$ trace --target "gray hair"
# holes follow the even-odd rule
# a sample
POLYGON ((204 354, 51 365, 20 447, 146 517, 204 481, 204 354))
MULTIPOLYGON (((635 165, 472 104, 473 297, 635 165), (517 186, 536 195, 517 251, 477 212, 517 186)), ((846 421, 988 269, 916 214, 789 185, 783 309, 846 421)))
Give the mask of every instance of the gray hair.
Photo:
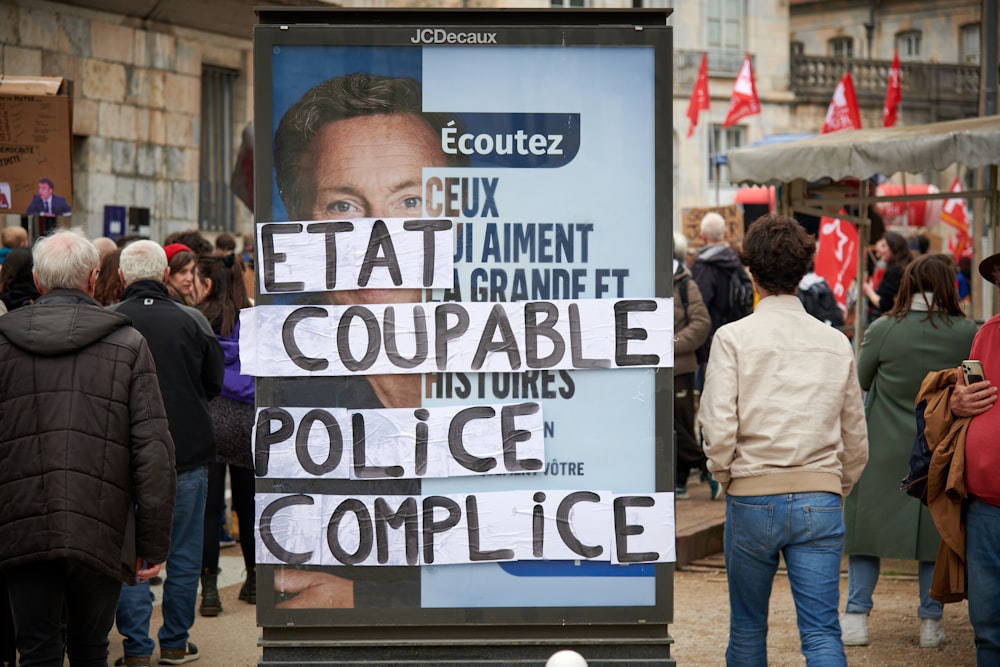
POLYGON ((673 240, 674 244, 673 257, 683 262, 686 258, 688 243, 686 238, 683 233, 679 231, 675 231, 673 234, 673 240))
POLYGON ((154 280, 161 283, 168 265, 165 252, 161 246, 154 241, 146 240, 138 240, 127 245, 121 252, 119 259, 119 267, 123 275, 126 286, 140 280, 154 280))
POLYGON ((85 289, 91 274, 99 266, 100 254, 97 248, 86 238, 81 229, 75 228, 71 230, 60 230, 38 240, 33 247, 34 274, 40 290, 46 292, 55 289, 85 289))
POLYGON ((700 226, 700 231, 707 241, 715 242, 721 241, 725 238, 726 228, 726 223, 724 218, 719 214, 715 212, 709 212, 701 219, 700 226))

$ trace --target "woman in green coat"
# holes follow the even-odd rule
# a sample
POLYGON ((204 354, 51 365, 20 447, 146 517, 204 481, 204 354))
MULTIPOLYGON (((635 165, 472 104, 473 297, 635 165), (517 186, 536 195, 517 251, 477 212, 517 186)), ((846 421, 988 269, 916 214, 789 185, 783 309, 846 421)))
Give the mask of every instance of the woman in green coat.
POLYGON ((941 623, 943 604, 930 598, 929 591, 940 537, 925 506, 899 490, 900 481, 908 470, 908 461, 916 433, 914 400, 926 373, 957 366, 968 354, 978 327, 960 309, 953 262, 948 255, 924 255, 906 266, 895 306, 866 329, 858 360, 858 374, 863 390, 867 390, 866 413, 869 438, 869 460, 863 475, 845 502, 845 552, 848 556, 848 600, 841 621, 844 645, 868 645, 867 616, 873 606, 872 595, 879 576, 880 558, 918 560, 920 600, 918 615, 921 620, 920 642, 923 647, 936 647, 945 639, 941 623))

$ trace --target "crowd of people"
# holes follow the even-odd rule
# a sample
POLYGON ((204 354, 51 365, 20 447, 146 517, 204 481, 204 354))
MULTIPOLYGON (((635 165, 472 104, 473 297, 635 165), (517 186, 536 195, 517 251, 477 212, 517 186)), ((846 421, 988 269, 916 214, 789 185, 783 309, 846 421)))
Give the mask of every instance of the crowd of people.
MULTIPOLYGON (((675 401, 677 499, 686 499, 686 479, 704 458, 713 499, 725 493, 724 553, 729 584, 731 626, 726 658, 729 665, 767 665, 768 598, 780 558, 784 559, 796 608, 802 651, 808 665, 846 665, 845 647, 869 644, 868 620, 883 558, 918 561, 919 598, 915 605, 920 647, 933 649, 947 640, 941 621, 946 603, 968 599, 978 666, 1000 666, 1000 492, 995 471, 1000 457, 996 386, 988 379, 1000 377, 1000 315, 979 327, 965 315, 968 280, 954 259, 888 230, 876 241, 862 292, 869 306, 863 332, 844 327, 846 311, 814 270, 816 242, 795 219, 769 214, 751 224, 739 248, 730 247, 721 217, 710 213, 700 223, 701 249, 692 257, 685 252, 686 239, 675 237, 675 401), (926 442, 929 463, 923 503, 900 490, 900 481, 910 470, 915 444, 926 442), (746 271, 752 279, 757 302, 752 314, 732 316, 732 288, 725 290, 728 271, 746 271), (704 340, 697 384, 700 394, 695 431, 690 431, 688 369, 686 358, 692 337, 704 340), (982 361, 985 378, 967 384, 958 368, 966 358, 982 361), (838 596, 842 556, 848 556, 848 591, 842 613, 838 596), (856 359, 848 336, 863 335, 856 359), (694 281, 685 281, 684 259, 691 263, 694 281), (711 316, 708 327, 698 322, 705 306, 711 316)), ((1000 285, 1000 254, 982 260, 979 273, 991 284, 1000 285)))
MULTIPOLYGON (((1000 665, 1000 491, 996 478, 997 388, 988 378, 1000 377, 1000 315, 978 327, 963 312, 955 262, 948 255, 914 251, 891 231, 875 244, 874 278, 862 290, 873 307, 857 358, 813 270, 817 242, 795 220, 770 213, 750 225, 739 249, 729 243, 724 219, 709 213, 700 224, 701 249, 692 256, 682 235, 674 237, 676 494, 684 500, 688 476, 698 473, 727 505, 724 541, 731 610, 729 665, 767 665, 768 598, 780 558, 784 558, 796 606, 803 653, 808 665, 847 665, 844 647, 869 644, 868 622, 883 557, 919 562, 919 643, 929 649, 947 641, 941 623, 945 603, 968 598, 978 665, 1000 665), (933 453, 924 504, 899 491, 915 441, 924 438, 933 453), (965 358, 982 361, 985 379, 967 383, 956 369, 965 358), (919 425, 913 404, 933 391, 938 398, 919 425), (848 556, 848 592, 842 608, 839 599, 840 563, 848 556), (751 281, 754 306, 740 303, 744 281, 751 281)), ((185 664, 201 657, 190 635, 197 613, 210 618, 223 611, 217 585, 227 472, 246 575, 238 599, 257 602, 253 536, 253 379, 240 373, 239 312, 252 305, 252 237, 237 254, 235 238, 223 233, 212 243, 195 229, 172 234, 159 243, 137 238, 87 240, 78 230, 59 230, 30 244, 22 227, 3 228, 0 260, 0 436, 0 586, 10 605, 0 605, 0 660, 14 664, 15 643, 23 664, 60 664, 65 651, 74 664, 105 664, 114 627, 124 640, 116 666, 151 666, 158 643, 160 664, 185 664), (163 567, 169 572, 162 591, 163 625, 151 638, 152 581, 163 567)), ((1000 284, 1000 254, 982 261, 979 271, 989 283, 1000 284)))
MULTIPOLYGON (((0 273, 0 412, 6 416, 0 423, 0 503, 6 508, 0 520, 0 595, 11 604, 0 604, 0 664, 59 665, 67 654, 71 664, 104 665, 115 650, 110 638, 116 628, 123 641, 115 665, 144 667, 152 664, 158 643, 158 664, 185 664, 201 657, 190 636, 197 610, 205 617, 223 612, 217 588, 220 542, 224 537, 226 475, 229 471, 232 503, 246 574, 238 599, 256 604, 252 442, 254 378, 240 374, 239 311, 253 304, 246 288, 253 278, 231 235, 220 233, 214 245, 195 229, 169 235, 162 244, 138 238, 88 240, 79 230, 59 230, 30 244, 23 228, 13 225, 2 230, 3 254, 0 273), (162 628, 151 638, 152 579, 162 580, 162 628)), ((246 259, 252 262, 252 240, 245 244, 246 259)))

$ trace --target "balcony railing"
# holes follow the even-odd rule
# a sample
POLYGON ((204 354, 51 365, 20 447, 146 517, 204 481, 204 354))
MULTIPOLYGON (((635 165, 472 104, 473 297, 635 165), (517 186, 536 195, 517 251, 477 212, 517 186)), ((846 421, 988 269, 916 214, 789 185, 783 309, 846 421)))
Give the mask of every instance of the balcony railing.
MULTIPOLYGON (((901 79, 903 107, 910 110, 926 110, 943 118, 972 116, 977 115, 980 79, 978 65, 902 62, 901 67, 901 79)), ((790 61, 790 89, 795 95, 796 103, 828 105, 833 92, 845 72, 851 71, 859 103, 863 107, 881 106, 885 97, 891 62, 821 56, 793 55, 790 61)), ((702 51, 680 50, 674 52, 674 88, 677 95, 689 95, 697 76, 702 51)), ((715 57, 726 64, 722 68, 713 66, 713 52, 709 51, 709 74, 711 78, 736 77, 745 54, 733 52, 715 52, 715 57)))
MULTIPOLYGON (((881 104, 884 100, 892 62, 817 56, 799 55, 792 56, 790 68, 790 87, 798 101, 828 104, 833 91, 845 72, 850 71, 860 105, 881 104)), ((942 103, 963 106, 971 105, 974 116, 979 96, 979 67, 974 65, 901 62, 902 103, 908 108, 931 107, 942 103)))

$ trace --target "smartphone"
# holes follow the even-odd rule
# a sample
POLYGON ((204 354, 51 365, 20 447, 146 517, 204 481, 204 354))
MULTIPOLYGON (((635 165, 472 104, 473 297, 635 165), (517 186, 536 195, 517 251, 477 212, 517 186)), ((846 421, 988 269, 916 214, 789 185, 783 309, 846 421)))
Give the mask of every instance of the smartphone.
POLYGON ((985 377, 981 362, 977 360, 964 360, 961 365, 966 385, 970 385, 974 383, 983 381, 985 377))

